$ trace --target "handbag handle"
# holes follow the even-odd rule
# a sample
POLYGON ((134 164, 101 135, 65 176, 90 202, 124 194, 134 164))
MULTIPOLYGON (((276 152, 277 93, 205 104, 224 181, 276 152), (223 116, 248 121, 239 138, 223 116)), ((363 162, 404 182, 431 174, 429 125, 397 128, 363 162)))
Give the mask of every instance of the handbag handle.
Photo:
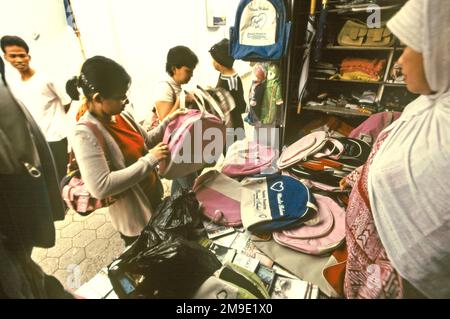
POLYGON ((206 108, 204 99, 202 95, 200 94, 198 89, 195 89, 193 93, 193 96, 196 103, 202 114, 202 118, 203 116, 204 118, 205 114, 209 114, 209 113, 206 108))
MULTIPOLYGON (((194 100, 196 103, 200 111, 201 111, 202 117, 203 118, 206 113, 208 113, 205 107, 203 97, 196 94, 198 90, 194 90, 193 94, 194 100)), ((186 93, 183 89, 180 94, 180 109, 186 109, 186 93)))
POLYGON ((326 148, 321 152, 316 153, 313 157, 318 158, 328 157, 333 160, 338 160, 344 151, 344 145, 336 139, 330 138, 327 140, 329 141, 332 147, 330 148, 326 148))
POLYGON ((197 87, 199 93, 204 99, 209 101, 210 103, 210 104, 216 113, 220 115, 218 116, 223 120, 221 121, 225 121, 225 115, 215 99, 206 91, 202 88, 203 87, 198 86, 197 87))

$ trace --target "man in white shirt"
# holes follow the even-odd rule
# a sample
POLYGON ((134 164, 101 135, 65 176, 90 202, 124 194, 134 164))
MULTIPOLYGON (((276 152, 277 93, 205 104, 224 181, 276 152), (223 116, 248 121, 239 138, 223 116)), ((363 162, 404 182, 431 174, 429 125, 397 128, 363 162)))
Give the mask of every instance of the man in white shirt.
POLYGON ((46 78, 44 74, 36 71, 30 67, 31 56, 29 54, 29 48, 25 41, 19 37, 13 36, 4 36, 1 40, 1 46, 5 58, 20 74, 20 79, 9 84, 14 94, 27 108, 33 116, 46 138, 50 146, 55 162, 59 179, 62 179, 66 173, 66 169, 68 161, 66 122, 66 114, 69 109, 71 102, 70 97, 54 83, 46 78))

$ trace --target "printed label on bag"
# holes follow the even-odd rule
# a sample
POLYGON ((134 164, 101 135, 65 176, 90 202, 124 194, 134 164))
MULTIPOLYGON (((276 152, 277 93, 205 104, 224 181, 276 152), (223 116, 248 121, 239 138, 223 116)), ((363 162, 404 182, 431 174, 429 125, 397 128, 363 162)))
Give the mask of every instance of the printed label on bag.
POLYGON ((275 7, 268 1, 251 1, 242 12, 240 24, 240 44, 252 46, 265 46, 272 45, 276 43, 277 13, 275 7))
POLYGON ((268 201, 268 195, 266 190, 256 190, 254 194, 253 202, 253 206, 254 208, 258 213, 259 218, 266 219, 268 216, 270 211, 267 209, 269 208, 268 201))

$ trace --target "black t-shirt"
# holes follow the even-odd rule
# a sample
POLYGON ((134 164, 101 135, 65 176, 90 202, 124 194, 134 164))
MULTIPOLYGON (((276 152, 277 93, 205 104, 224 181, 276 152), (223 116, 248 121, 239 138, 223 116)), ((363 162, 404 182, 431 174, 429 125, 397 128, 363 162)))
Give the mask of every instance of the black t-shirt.
POLYGON ((220 74, 216 87, 220 87, 229 91, 234 99, 236 105, 235 109, 231 112, 231 116, 233 123, 233 128, 239 128, 237 127, 243 128, 244 126, 242 118, 242 113, 246 112, 246 103, 244 97, 243 85, 241 79, 237 73, 231 76, 227 76, 220 74))

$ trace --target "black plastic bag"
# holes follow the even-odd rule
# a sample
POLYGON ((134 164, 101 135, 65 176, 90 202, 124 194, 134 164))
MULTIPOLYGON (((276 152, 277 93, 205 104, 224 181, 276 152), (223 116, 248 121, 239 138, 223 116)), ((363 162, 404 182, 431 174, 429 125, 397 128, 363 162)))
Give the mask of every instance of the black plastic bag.
POLYGON ((205 280, 221 267, 221 263, 212 252, 195 242, 188 241, 180 237, 168 236, 165 240, 155 244, 155 240, 158 236, 149 229, 147 233, 152 238, 146 242, 154 244, 142 250, 145 239, 142 235, 131 248, 109 267, 108 274, 115 291, 120 298, 176 299, 182 299, 191 298, 205 280), (138 246, 142 249, 136 254, 138 246))
POLYGON ((164 199, 139 237, 128 250, 123 253, 121 257, 110 265, 108 269, 108 274, 114 289, 119 298, 149 298, 153 299, 168 298, 190 298, 198 289, 205 280, 221 267, 221 263, 212 252, 193 241, 186 240, 195 236, 195 228, 201 224, 200 205, 193 192, 184 191, 178 196, 164 199))
POLYGON ((163 241, 167 235, 172 235, 181 236, 185 238, 192 238, 195 234, 195 228, 201 224, 200 205, 193 192, 183 190, 176 198, 170 197, 165 198, 159 206, 146 227, 143 232, 146 232, 149 228, 155 231, 163 241))

